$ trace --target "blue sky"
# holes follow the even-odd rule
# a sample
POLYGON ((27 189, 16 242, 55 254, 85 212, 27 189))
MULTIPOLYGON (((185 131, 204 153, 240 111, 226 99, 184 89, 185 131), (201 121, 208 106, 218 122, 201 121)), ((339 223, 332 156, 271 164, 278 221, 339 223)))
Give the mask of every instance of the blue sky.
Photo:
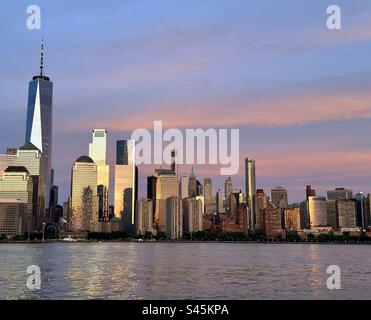
MULTIPOLYGON (((371 3, 363 0, 333 1, 276 0, 250 1, 77 1, 7 1, 2 1, 0 13, 1 41, 0 61, 1 111, 0 149, 22 145, 24 141, 28 81, 38 72, 40 38, 45 40, 45 71, 54 83, 54 140, 53 151, 56 182, 61 188, 61 201, 66 199, 69 189, 70 169, 77 156, 86 154, 92 128, 107 128, 109 132, 109 159, 113 164, 114 140, 129 137, 132 130, 141 127, 151 128, 153 120, 163 120, 166 126, 181 128, 240 128, 241 158, 248 156, 257 160, 258 185, 267 191, 278 184, 287 187, 291 201, 298 201, 304 198, 305 185, 312 184, 322 195, 329 187, 348 186, 357 191, 371 192, 371 148, 370 103, 371 3), (42 12, 42 29, 38 31, 26 29, 26 7, 31 4, 40 5, 42 12), (326 8, 335 3, 341 7, 343 29, 331 31, 326 28, 326 8)), ((212 175, 215 189, 223 186, 224 177, 217 177, 219 170, 198 165, 196 171, 200 179, 212 175)), ((236 187, 243 187, 243 167, 233 179, 236 187)), ((145 177, 153 168, 142 168, 140 184, 144 196, 145 177)))

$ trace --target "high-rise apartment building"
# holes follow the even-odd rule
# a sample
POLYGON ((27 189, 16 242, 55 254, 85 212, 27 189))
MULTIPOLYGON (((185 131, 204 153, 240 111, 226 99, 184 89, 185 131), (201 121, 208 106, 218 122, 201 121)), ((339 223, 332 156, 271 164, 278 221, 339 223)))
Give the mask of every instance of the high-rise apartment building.
POLYGON ((267 208, 269 203, 269 197, 265 194, 263 189, 257 189, 255 196, 254 194, 254 199, 253 201, 255 205, 254 211, 255 213, 255 219, 254 217, 255 225, 252 227, 257 230, 261 230, 263 227, 262 223, 263 219, 262 215, 261 217, 262 210, 267 208))
POLYGON ((253 229, 256 222, 256 216, 254 200, 254 196, 256 192, 256 187, 255 164, 255 160, 247 158, 245 160, 245 185, 246 197, 246 201, 248 208, 248 216, 249 216, 248 220, 248 224, 251 230, 252 229, 253 229))
POLYGON ((287 230, 294 230, 296 231, 301 229, 301 223, 300 208, 298 207, 294 207, 292 208, 285 208, 284 211, 284 228, 287 230))
POLYGON ((153 227, 153 204, 152 200, 147 198, 144 198, 137 201, 137 211, 136 209, 137 215, 135 225, 136 234, 139 235, 143 235, 147 232, 151 232, 154 233, 156 232, 154 228, 153 227))

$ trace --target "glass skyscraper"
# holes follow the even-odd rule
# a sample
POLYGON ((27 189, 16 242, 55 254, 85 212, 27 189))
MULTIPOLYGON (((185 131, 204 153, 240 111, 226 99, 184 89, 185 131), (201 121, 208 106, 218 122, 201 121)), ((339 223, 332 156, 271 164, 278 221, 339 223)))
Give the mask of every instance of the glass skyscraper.
POLYGON ((45 208, 49 208, 49 203, 51 184, 52 156, 52 108, 53 84, 48 77, 45 76, 43 72, 43 44, 41 50, 40 74, 33 77, 33 79, 29 84, 28 103, 26 129, 26 133, 25 140, 26 144, 31 143, 39 149, 42 153, 42 171, 45 199, 45 208))
POLYGON ((135 204, 138 197, 138 191, 137 187, 138 183, 138 177, 137 168, 135 164, 135 140, 117 140, 115 173, 115 184, 114 201, 115 205, 114 210, 115 217, 123 220, 124 224, 124 230, 131 232, 135 230, 133 230, 135 219, 135 204))

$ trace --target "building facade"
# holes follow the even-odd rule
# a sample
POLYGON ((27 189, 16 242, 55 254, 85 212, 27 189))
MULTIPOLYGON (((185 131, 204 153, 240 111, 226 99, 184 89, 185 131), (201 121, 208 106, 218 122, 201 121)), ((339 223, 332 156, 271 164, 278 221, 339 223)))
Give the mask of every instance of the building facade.
POLYGON ((79 232, 98 231, 98 220, 99 216, 98 209, 97 182, 97 166, 91 158, 87 156, 80 156, 75 162, 72 168, 71 181, 71 193, 70 197, 71 201, 70 206, 70 229, 74 232, 79 232))

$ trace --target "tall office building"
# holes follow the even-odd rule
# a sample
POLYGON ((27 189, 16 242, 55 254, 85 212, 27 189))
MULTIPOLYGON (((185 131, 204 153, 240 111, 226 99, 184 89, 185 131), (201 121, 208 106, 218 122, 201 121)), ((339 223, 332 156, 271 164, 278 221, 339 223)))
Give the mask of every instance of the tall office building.
POLYGON ((310 225, 311 228, 320 227, 326 227, 328 226, 327 205, 327 201, 325 197, 321 197, 309 196, 308 201, 308 202, 310 225))
POLYGON ((230 195, 233 191, 233 186, 231 177, 228 177, 225 182, 225 197, 228 201, 230 195))
POLYGON ((202 231, 203 229, 203 208, 202 210, 203 205, 202 201, 195 198, 186 198, 188 199, 183 199, 183 214, 184 220, 183 224, 184 230, 190 233, 202 231))
POLYGON ((250 227, 250 229, 253 229, 255 225, 256 221, 256 217, 254 200, 254 196, 256 192, 256 183, 255 164, 255 160, 247 158, 245 160, 245 180, 246 202, 249 209, 249 214, 248 212, 249 219, 248 223, 250 227))
POLYGON ((188 177, 187 175, 183 175, 180 179, 180 196, 184 199, 189 197, 189 188, 188 177))
POLYGON ((309 184, 306 188, 306 198, 308 202, 309 197, 314 197, 316 196, 316 192, 314 188, 313 190, 312 188, 309 184))
POLYGON ((124 224, 124 230, 130 232, 134 231, 136 203, 138 196, 138 175, 137 168, 135 164, 135 140, 118 140, 116 147, 115 183, 114 203, 115 217, 123 220, 124 224))
POLYGON ((288 206, 288 194, 286 189, 280 186, 277 187, 271 190, 271 200, 272 202, 277 208, 282 209, 289 207, 288 206))
POLYGON ((143 235, 147 232, 150 232, 155 233, 155 229, 153 227, 153 204, 152 200, 147 198, 143 198, 143 199, 137 201, 137 211, 136 209, 137 214, 135 224, 135 230, 137 235, 143 235))
POLYGON ((20 236, 24 234, 24 229, 22 223, 22 218, 24 206, 19 199, 0 199, 0 236, 4 235, 9 238, 19 235, 20 236))
POLYGON ((98 231, 98 207, 97 184, 97 166, 91 158, 87 156, 80 156, 75 162, 72 168, 71 181, 70 225, 70 229, 75 232, 98 231))
POLYGON ((341 188, 334 188, 336 189, 327 191, 327 199, 330 200, 351 199, 353 195, 353 191, 349 189, 341 188))
POLYGON ((166 228, 165 228, 167 236, 171 239, 181 239, 183 236, 183 204, 182 200, 180 196, 170 196, 165 200, 166 220, 166 228))
POLYGON ((158 169, 154 171, 157 178, 156 189, 156 207, 155 220, 158 225, 158 229, 161 231, 166 231, 168 227, 168 223, 166 211, 166 200, 171 197, 175 197, 179 196, 179 187, 178 180, 176 174, 173 170, 163 169, 158 169))
POLYGON ((355 204, 356 216, 356 226, 362 228, 360 229, 365 230, 370 227, 371 223, 370 220, 370 206, 368 202, 368 198, 366 197, 364 193, 360 192, 351 197, 355 204))
POLYGON ((198 195, 197 184, 197 179, 194 170, 193 166, 192 169, 191 173, 189 177, 188 187, 189 189, 189 197, 196 197, 198 195))
POLYGON ((49 207, 50 190, 52 185, 52 111, 53 89, 53 84, 48 77, 44 75, 44 69, 43 58, 44 52, 42 43, 41 50, 40 71, 39 75, 34 76, 32 81, 29 84, 28 103, 26 129, 25 140, 26 144, 31 143, 41 151, 42 155, 42 177, 45 199, 45 208, 49 207))
MULTIPOLYGON (((31 143, 28 143, 18 149, 16 158, 14 160, 14 166, 21 166, 25 167, 28 171, 32 179, 33 185, 33 198, 32 221, 32 226, 33 230, 41 230, 44 217, 45 203, 45 199, 43 177, 43 160, 41 151, 35 146, 31 143)), ((49 192, 50 193, 52 189, 50 187, 49 192)))
POLYGON ((225 213, 225 209, 224 200, 225 202, 224 195, 224 191, 220 189, 218 189, 216 196, 216 209, 217 213, 225 213))
POLYGON ((340 229, 344 229, 355 228, 356 226, 356 209, 355 202, 349 199, 340 199, 335 202, 337 202, 337 206, 338 228, 340 229))
POLYGON ((108 214, 109 206, 109 201, 108 197, 109 191, 109 166, 107 163, 107 131, 104 129, 94 129, 92 136, 92 143, 89 144, 89 156, 94 162, 97 166, 97 189, 99 200, 99 221, 109 221, 109 212, 108 214))
POLYGON ((22 226, 20 227, 21 233, 35 231, 41 231, 33 229, 32 224, 33 191, 33 185, 32 178, 28 171, 25 167, 19 166, 9 166, 4 172, 0 174, 0 201, 7 203, 11 203, 15 201, 19 202, 21 204, 20 213, 21 222, 22 226))
POLYGON ((205 206, 209 205, 212 201, 212 182, 211 178, 205 178, 204 181, 204 194, 205 206))
POLYGON ((155 176, 150 176, 148 177, 147 178, 147 198, 151 200, 152 200, 153 222, 154 224, 155 222, 156 203, 156 189, 157 177, 155 176))
POLYGON ((177 155, 176 150, 172 150, 171 153, 171 170, 175 172, 177 175, 177 170, 176 157, 177 155))

